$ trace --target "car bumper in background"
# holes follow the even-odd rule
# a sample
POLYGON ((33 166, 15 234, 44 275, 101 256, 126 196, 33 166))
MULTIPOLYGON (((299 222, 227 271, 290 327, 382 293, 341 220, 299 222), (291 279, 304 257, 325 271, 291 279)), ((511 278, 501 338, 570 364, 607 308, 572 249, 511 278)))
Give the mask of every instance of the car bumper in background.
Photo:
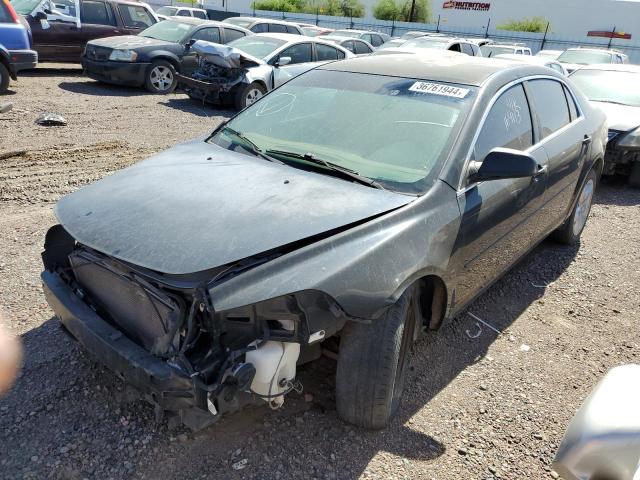
POLYGON ((35 68, 37 66, 38 56, 37 52, 32 50, 10 50, 9 52, 13 71, 11 73, 14 75, 23 70, 35 68))
POLYGON ((146 72, 150 63, 139 63, 135 62, 131 63, 126 62, 106 61, 98 61, 92 60, 82 57, 81 62, 84 71, 87 76, 93 79, 109 83, 131 86, 140 86, 144 85, 146 72))

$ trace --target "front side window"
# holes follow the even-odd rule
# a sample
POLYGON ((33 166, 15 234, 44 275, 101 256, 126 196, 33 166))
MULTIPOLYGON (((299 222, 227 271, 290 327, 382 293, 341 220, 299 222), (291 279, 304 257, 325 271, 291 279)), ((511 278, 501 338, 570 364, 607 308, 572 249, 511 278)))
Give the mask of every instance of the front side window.
POLYGON ((273 23, 269 25, 269 31, 273 33, 287 33, 287 29, 285 25, 273 23))
POLYGON ((177 16, 181 16, 190 17, 191 15, 189 11, 187 10, 179 10, 176 15, 177 16))
POLYGON ((501 94, 492 107, 482 127, 474 148, 474 159, 481 162, 492 149, 499 147, 523 151, 533 145, 533 133, 532 122, 528 103, 522 85, 518 84, 501 94))
POLYGON ((111 26, 115 26, 116 24, 114 16, 110 6, 101 1, 91 0, 84 0, 81 5, 81 23, 90 24, 111 26))
POLYGON ((372 34, 370 43, 375 47, 377 47, 383 44, 384 42, 384 40, 378 35, 372 34))
POLYGON ((285 57, 290 57, 291 61, 290 64, 296 64, 310 62, 312 61, 312 47, 311 43, 303 43, 294 45, 286 49, 278 55, 280 58, 285 57))
MULTIPOLYGON (((137 28, 144 29, 156 25, 156 21, 147 10, 147 9, 141 6, 120 4, 117 4, 125 26, 129 28, 137 28)), ((164 24, 169 23, 166 21, 160 23, 164 24)), ((191 27, 186 26, 188 30, 191 27)))
POLYGON ((197 10, 194 10, 193 12, 193 16, 197 18, 203 19, 207 19, 207 16, 205 12, 197 10))
POLYGON ((257 33, 265 33, 269 31, 269 25, 266 23, 260 23, 253 25, 250 29, 252 32, 257 33))
MULTIPOLYGON (((25 16, 33 12, 40 2, 40 0, 12 0, 11 4, 15 11, 19 14, 25 16)), ((2 18, 2 11, 4 11, 2 3, 0 1, 0 18, 2 18)), ((12 22, 12 20, 3 20, 7 22, 12 22)), ((5 14, 8 15, 8 10, 5 14)))
POLYGON ((570 123, 570 116, 567 102, 562 83, 552 80, 542 80, 532 80, 528 82, 528 86, 533 98, 531 102, 535 105, 535 109, 541 125, 541 138, 545 138, 566 125, 570 123))
POLYGON ((220 30, 216 27, 208 27, 197 31, 192 38, 195 40, 202 40, 214 43, 221 43, 220 30))
MULTIPOLYGON (((435 180, 477 93, 477 88, 468 86, 421 81, 415 79, 322 70, 313 70, 293 79, 243 111, 226 125, 241 133, 263 151, 299 168, 304 168, 304 160, 296 160, 282 152, 300 155, 310 154, 314 157, 349 169, 378 182, 386 188, 407 193, 420 193, 425 191, 435 180)), ((233 135, 225 134, 224 127, 208 140, 224 148, 245 153, 233 135)))

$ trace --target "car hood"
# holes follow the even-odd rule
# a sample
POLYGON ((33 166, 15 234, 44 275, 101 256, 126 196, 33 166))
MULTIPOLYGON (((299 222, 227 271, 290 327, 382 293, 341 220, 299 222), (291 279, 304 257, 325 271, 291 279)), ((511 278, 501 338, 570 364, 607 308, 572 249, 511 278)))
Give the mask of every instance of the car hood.
POLYGON ((206 270, 227 264, 286 245, 348 226, 395 209, 411 202, 415 197, 372 188, 326 175, 304 171, 251 156, 233 152, 200 140, 180 145, 85 187, 61 199, 56 206, 56 214, 61 224, 77 241, 94 249, 129 263, 164 273, 183 274, 206 270))
POLYGON ((606 115, 608 122, 608 126, 610 130, 622 131, 625 132, 634 129, 640 125, 640 107, 621 105, 604 102, 595 102, 591 102, 601 109, 606 115))
POLYGON ((134 35, 128 35, 124 36, 113 36, 89 41, 88 43, 95 46, 106 47, 114 49, 133 49, 142 47, 157 46, 165 46, 169 45, 173 46, 177 45, 177 43, 134 35))

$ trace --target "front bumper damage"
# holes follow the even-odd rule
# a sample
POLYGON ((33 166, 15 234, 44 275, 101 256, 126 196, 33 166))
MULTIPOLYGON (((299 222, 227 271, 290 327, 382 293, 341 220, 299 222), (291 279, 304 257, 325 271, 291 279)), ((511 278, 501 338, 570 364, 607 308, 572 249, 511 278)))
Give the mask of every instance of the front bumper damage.
POLYGON ((618 175, 630 176, 634 163, 640 162, 640 149, 626 148, 619 146, 618 141, 626 132, 613 130, 609 130, 607 147, 606 148, 603 175, 618 175))
POLYGON ((226 312, 215 312, 206 285, 224 280, 224 271, 236 276, 238 271, 228 266, 221 270, 176 278, 145 272, 75 243, 60 225, 49 230, 43 254, 45 269, 41 276, 46 300, 69 333, 100 362, 142 393, 143 398, 155 406, 157 416, 169 411, 177 414, 185 425, 194 430, 206 427, 226 413, 238 410, 250 403, 268 403, 273 409, 281 406, 287 393, 300 389, 295 377, 296 364, 320 357, 320 341, 341 329, 347 319, 339 307, 322 292, 301 292, 226 312), (163 305, 177 305, 178 313, 168 307, 162 311, 163 305))

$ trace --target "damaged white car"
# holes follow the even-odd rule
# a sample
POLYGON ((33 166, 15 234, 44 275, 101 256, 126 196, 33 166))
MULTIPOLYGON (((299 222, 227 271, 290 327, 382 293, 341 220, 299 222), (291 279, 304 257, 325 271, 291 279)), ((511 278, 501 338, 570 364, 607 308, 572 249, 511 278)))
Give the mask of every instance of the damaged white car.
POLYGON ((353 57, 353 53, 342 47, 326 41, 298 35, 273 33, 271 34, 260 34, 238 39, 225 46, 203 41, 196 41, 192 48, 198 56, 198 68, 190 75, 177 75, 179 85, 191 98, 210 103, 221 103, 234 105, 236 109, 242 109, 256 101, 269 91, 297 76, 323 63, 353 57))

